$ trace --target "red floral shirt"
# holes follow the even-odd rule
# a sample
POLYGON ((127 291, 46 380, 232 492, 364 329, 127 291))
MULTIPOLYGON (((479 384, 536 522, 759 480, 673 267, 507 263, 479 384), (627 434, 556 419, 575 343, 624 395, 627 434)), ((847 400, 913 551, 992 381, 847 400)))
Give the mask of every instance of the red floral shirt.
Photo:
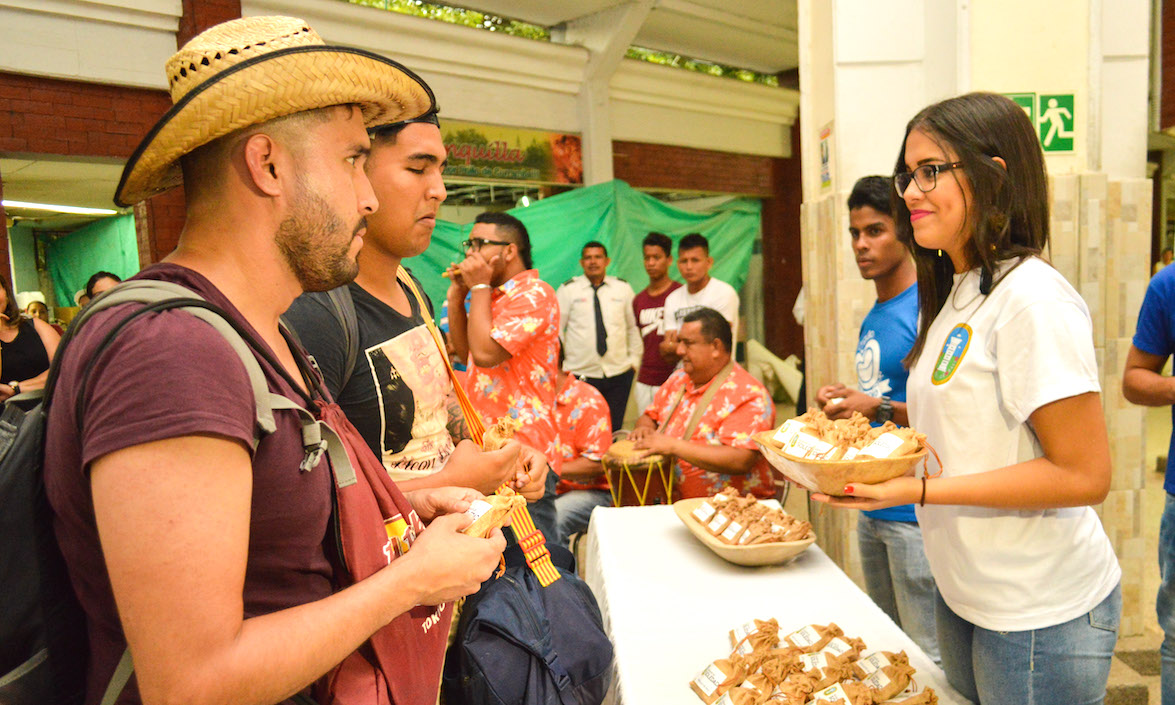
POLYGON ((492 292, 492 320, 491 337, 511 355, 510 359, 490 368, 477 367, 470 358, 467 385, 472 403, 489 427, 507 414, 521 422, 522 428, 514 435, 519 441, 544 453, 557 473, 561 465, 555 416, 555 388, 558 347, 559 307, 555 293, 551 286, 539 279, 537 270, 530 269, 517 274, 492 292))
MULTIPOLYGON (((744 449, 758 450, 751 439, 753 434, 774 428, 775 411, 770 396, 762 384, 736 363, 733 370, 717 391, 689 440, 744 449)), ((775 491, 768 464, 760 455, 754 468, 746 475, 731 475, 703 470, 680 459, 676 463, 677 475, 675 479, 674 499, 711 496, 727 487, 734 487, 740 492, 750 492, 760 497, 772 497, 775 491)), ((672 437, 682 438, 697 405, 710 383, 697 387, 682 369, 672 374, 658 390, 651 405, 644 411, 660 426, 665 425, 660 431, 672 437), (666 425, 665 421, 684 388, 684 396, 666 425)))
MULTIPOLYGON (((563 390, 558 394, 556 408, 559 436, 559 447, 562 461, 567 462, 583 456, 598 462, 610 446, 612 433, 610 412, 605 399, 597 389, 569 374, 563 390)), ((609 483, 604 475, 593 481, 581 483, 561 479, 557 488, 558 495, 573 490, 609 490, 609 483)))

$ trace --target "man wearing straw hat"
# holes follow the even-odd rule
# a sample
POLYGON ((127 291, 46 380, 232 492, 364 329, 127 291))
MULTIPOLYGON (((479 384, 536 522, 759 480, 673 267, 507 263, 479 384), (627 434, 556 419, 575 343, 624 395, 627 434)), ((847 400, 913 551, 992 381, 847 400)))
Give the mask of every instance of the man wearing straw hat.
MULTIPOLYGON (((333 486, 332 465, 304 451, 298 414, 274 411, 276 429, 253 447, 255 402, 243 364, 221 335, 186 311, 170 310, 138 316, 103 350, 97 344, 141 304, 124 304, 96 313, 65 350, 47 426, 45 484, 56 518, 55 530, 87 621, 90 656, 86 704, 97 703, 127 647, 135 676, 118 702, 250 703, 303 702, 311 685, 327 674, 314 693, 326 703, 435 703, 451 600, 475 591, 492 571, 505 544, 499 532, 480 540, 460 533, 470 520, 460 514, 477 492, 447 488, 402 494, 392 485, 389 499, 402 513, 386 520, 383 557, 369 575, 351 575, 357 554, 346 552, 346 514, 332 524, 332 490, 341 507, 351 490, 333 486), (389 635, 397 668, 388 668, 389 635)), ((367 52, 325 45, 300 19, 255 16, 218 25, 191 40, 166 65, 174 106, 149 133, 127 164, 115 201, 127 206, 184 183, 187 221, 175 252, 137 277, 177 283, 201 295, 259 343, 257 357, 270 391, 327 415, 333 411, 303 353, 282 335, 277 318, 302 291, 331 289, 353 279, 367 217, 379 206, 362 167, 370 146, 365 127, 425 114, 435 106, 427 85, 397 63, 367 52)), ((354 464, 367 471, 373 459, 346 422, 333 421, 354 464)), ((513 465, 517 444, 489 461, 513 465)))

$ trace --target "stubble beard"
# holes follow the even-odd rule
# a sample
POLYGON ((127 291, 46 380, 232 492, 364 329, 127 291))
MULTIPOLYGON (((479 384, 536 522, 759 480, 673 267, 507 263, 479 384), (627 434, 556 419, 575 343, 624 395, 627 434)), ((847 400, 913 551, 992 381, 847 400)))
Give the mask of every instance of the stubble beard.
POLYGON ((342 233, 346 233, 346 225, 324 200, 300 181, 299 194, 294 201, 292 211, 279 225, 275 238, 279 250, 304 292, 328 291, 353 281, 358 273, 358 259, 351 256, 350 250, 355 234, 366 226, 366 219, 360 219, 348 239, 342 240, 342 233))

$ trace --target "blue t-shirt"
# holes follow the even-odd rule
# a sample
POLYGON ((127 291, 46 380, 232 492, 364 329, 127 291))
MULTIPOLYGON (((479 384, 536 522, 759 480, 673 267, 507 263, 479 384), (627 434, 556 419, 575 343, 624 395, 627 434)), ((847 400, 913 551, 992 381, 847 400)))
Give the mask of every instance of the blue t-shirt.
MULTIPOLYGON (((1143 352, 1165 358, 1175 353, 1175 267, 1164 268, 1151 279, 1140 311, 1135 335, 1132 342, 1135 348, 1143 352)), ((1175 494, 1175 433, 1173 433, 1169 446, 1168 459, 1164 488, 1167 492, 1175 494)), ((1175 406, 1172 406, 1172 417, 1175 424, 1175 406)))
MULTIPOLYGON (((859 390, 872 397, 888 396, 892 401, 905 402, 908 371, 902 363, 917 337, 917 321, 919 308, 917 283, 891 299, 876 303, 862 322, 856 356, 856 366, 859 390)), ((913 504, 865 512, 871 518, 890 521, 917 522, 913 504)))

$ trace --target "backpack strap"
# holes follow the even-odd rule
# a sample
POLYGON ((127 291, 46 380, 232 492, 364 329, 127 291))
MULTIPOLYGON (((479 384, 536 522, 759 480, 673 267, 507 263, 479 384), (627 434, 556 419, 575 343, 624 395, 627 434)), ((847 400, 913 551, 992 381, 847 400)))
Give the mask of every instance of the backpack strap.
MULTIPOLYGON (((145 279, 125 282, 94 301, 80 315, 74 326, 80 326, 96 312, 114 306, 135 302, 151 305, 164 303, 175 304, 165 308, 180 308, 210 325, 223 337, 240 359, 248 375, 254 396, 256 425, 253 445, 255 450, 258 441, 276 429, 268 384, 250 345, 221 313, 202 306, 186 305, 190 303, 210 305, 199 295, 187 288, 173 283, 145 279)), ((130 316, 110 332, 99 347, 99 352, 113 341, 118 332, 130 321, 130 316)), ((96 353, 91 360, 91 364, 99 357, 96 353)), ((83 398, 79 394, 79 404, 83 398)))
POLYGON ((357 316, 352 295, 348 284, 326 292, 333 313, 341 326, 346 350, 346 355, 339 388, 340 392, 348 383, 353 373, 357 362, 359 342, 359 336, 357 316))
POLYGON ((130 651, 128 647, 124 652, 111 678, 105 691, 100 705, 114 705, 120 695, 125 688, 128 681, 133 672, 133 663, 130 651))

